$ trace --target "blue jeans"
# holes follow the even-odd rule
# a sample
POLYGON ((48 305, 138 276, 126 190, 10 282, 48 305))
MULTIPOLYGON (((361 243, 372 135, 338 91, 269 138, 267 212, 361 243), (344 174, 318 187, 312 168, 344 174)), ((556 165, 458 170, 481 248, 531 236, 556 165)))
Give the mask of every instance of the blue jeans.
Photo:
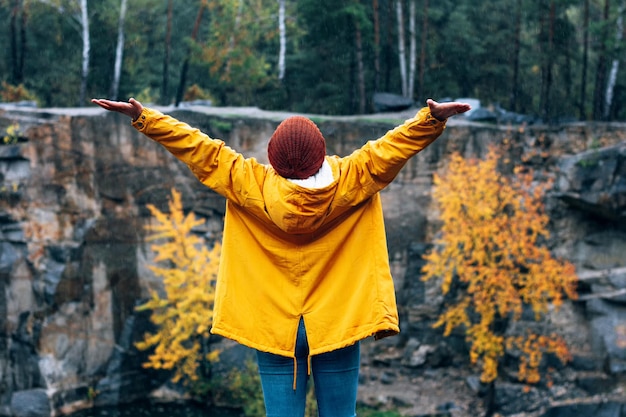
MULTIPOLYGON (((293 358, 257 351, 257 357, 264 397, 267 417, 304 417, 305 411, 308 374, 307 364, 309 349, 303 320, 301 319, 296 342, 296 374, 294 374, 294 362, 293 358), (294 377, 296 378, 294 390, 294 377)), ((314 381, 319 417, 355 417, 360 357, 360 343, 351 346, 311 357, 311 371, 314 381)))

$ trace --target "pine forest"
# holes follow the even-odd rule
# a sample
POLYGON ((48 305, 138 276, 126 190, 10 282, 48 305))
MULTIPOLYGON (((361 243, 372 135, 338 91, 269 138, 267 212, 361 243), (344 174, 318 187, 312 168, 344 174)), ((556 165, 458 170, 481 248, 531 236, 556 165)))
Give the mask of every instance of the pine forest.
POLYGON ((0 42, 3 46, 0 61, 0 102, 28 102, 41 107, 64 107, 87 106, 92 96, 124 100, 132 96, 143 102, 170 105, 199 100, 219 106, 256 106, 264 109, 330 115, 374 113, 374 93, 391 93, 421 105, 427 97, 442 100, 472 97, 487 105, 550 122, 581 120, 624 120, 626 116, 626 77, 623 65, 625 0, 331 0, 0 0, 0 42))

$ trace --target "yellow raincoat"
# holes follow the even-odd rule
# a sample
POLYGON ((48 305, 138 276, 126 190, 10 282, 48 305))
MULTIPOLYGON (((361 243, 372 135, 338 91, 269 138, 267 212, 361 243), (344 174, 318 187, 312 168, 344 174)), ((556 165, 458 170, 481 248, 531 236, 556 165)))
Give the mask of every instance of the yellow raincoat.
POLYGON ((246 158, 224 144, 179 121, 152 109, 146 108, 132 126, 159 143, 188 166, 200 181, 227 199, 221 258, 217 284, 212 332, 259 350, 293 358, 299 320, 303 316, 311 355, 317 355, 350 345, 369 336, 381 337, 398 333, 399 327, 394 288, 389 266, 381 200, 378 192, 392 181, 408 159, 434 141, 443 131, 445 124, 432 117, 427 107, 420 110, 417 115, 375 141, 370 141, 347 157, 327 156, 326 161, 331 166, 334 182, 322 188, 305 188, 278 175, 271 166, 262 164, 253 158, 246 158))

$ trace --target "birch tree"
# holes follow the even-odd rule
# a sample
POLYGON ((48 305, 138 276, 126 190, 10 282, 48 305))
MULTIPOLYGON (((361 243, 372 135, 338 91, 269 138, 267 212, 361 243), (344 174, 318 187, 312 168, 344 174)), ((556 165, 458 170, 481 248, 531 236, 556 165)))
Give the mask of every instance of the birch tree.
POLYGON ((594 120, 600 120, 604 111, 603 106, 605 101, 603 97, 605 92, 607 69, 607 49, 608 33, 607 29, 609 20, 610 2, 609 0, 604 0, 604 4, 601 21, 601 29, 598 38, 596 69, 595 80, 593 104, 593 111, 592 116, 594 120))
POLYGON ((407 72, 406 40, 406 35, 404 27, 404 13, 402 0, 396 1, 396 13, 398 28, 398 41, 399 65, 401 80, 401 88, 403 97, 413 98, 414 90, 414 81, 416 69, 416 41, 415 18, 416 11, 415 4, 415 0, 409 0, 409 40, 408 75, 407 72))
POLYGON ((409 64, 408 85, 408 89, 406 97, 413 98, 414 93, 415 89, 416 57, 416 9, 415 0, 409 0, 409 64))
POLYGON ((118 33, 114 69, 114 74, 112 83, 110 96, 112 100, 117 100, 118 98, 121 73, 123 59, 124 43, 125 36, 124 25, 127 7, 127 0, 121 0, 120 8, 120 12, 118 24, 118 33))
POLYGON ((81 83, 79 101, 79 106, 83 106, 86 100, 86 93, 89 70, 90 52, 91 45, 90 41, 89 22, 87 0, 80 0, 80 17, 79 21, 81 30, 83 45, 82 53, 81 78, 81 83))
POLYGON ((418 80, 418 89, 417 96, 419 100, 425 99, 423 95, 424 89, 425 68, 426 64, 426 50, 428 34, 428 23, 429 0, 424 0, 423 12, 422 25, 421 44, 420 49, 420 60, 418 80))
POLYGON ((403 9, 402 0, 396 0, 396 12, 398 31, 398 45, 399 67, 401 82, 401 91, 403 96, 408 96, 408 84, 407 80, 406 57, 406 53, 404 25, 404 14, 403 9))
MULTIPOLYGON (((607 83, 605 98, 603 118, 606 120, 610 120, 610 114, 613 101, 614 91, 617 80, 618 70, 619 72, 620 59, 616 55, 612 61, 607 83)), ((626 0, 622 0, 618 8, 618 12, 616 24, 615 45, 615 49, 619 50, 622 42, 624 29, 623 20, 623 15, 626 4, 626 0)))
POLYGON ((279 46, 278 69, 278 79, 282 82, 285 76, 286 67, 285 69, 286 44, 287 40, 286 36, 285 13, 285 0, 278 0, 279 8, 278 18, 279 34, 279 46))

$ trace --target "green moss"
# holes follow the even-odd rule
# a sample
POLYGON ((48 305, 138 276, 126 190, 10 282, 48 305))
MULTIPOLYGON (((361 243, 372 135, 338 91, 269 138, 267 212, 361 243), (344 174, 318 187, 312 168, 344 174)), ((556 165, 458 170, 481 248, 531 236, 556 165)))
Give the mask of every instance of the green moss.
POLYGON ((364 119, 360 119, 356 122, 360 123, 379 124, 387 125, 396 126, 400 125, 404 123, 405 119, 385 118, 362 118, 364 119))
POLYGON ((211 127, 212 127, 222 133, 228 133, 232 131, 233 127, 233 123, 231 120, 217 119, 213 119, 211 122, 211 127))

